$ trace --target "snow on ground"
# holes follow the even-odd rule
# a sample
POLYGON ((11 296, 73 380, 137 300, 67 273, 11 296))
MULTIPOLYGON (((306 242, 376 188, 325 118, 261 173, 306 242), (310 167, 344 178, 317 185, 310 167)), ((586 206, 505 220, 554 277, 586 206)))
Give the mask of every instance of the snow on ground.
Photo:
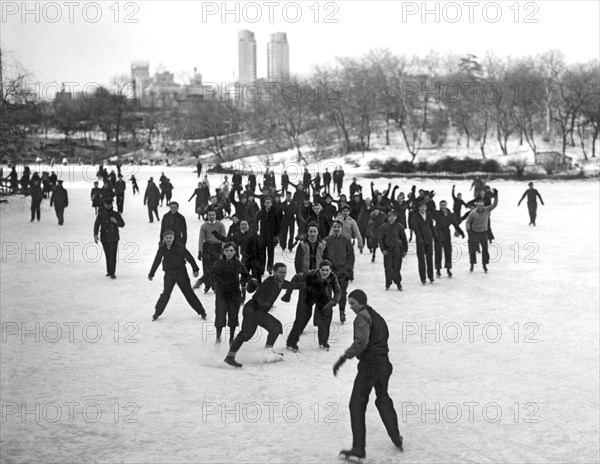
MULTIPOLYGON (((151 282, 146 278, 158 243, 159 223, 149 224, 141 196, 132 197, 128 186, 116 281, 105 278, 104 260, 92 238, 93 211, 89 200, 90 178, 79 166, 61 171, 71 198, 64 227, 60 227, 45 200, 40 223, 29 223, 29 199, 11 198, 1 209, 2 262, 1 271, 1 461, 9 463, 40 462, 164 463, 203 462, 337 462, 338 451, 352 444, 348 406, 357 361, 348 361, 335 379, 330 368, 352 341, 352 313, 343 327, 334 316, 330 352, 319 351, 311 325, 299 343, 304 353, 285 352, 285 362, 263 365, 260 361, 266 334, 260 329, 254 341, 243 346, 237 358, 246 365, 242 371, 232 371, 222 363, 227 347, 214 345, 214 293, 198 293, 209 314, 208 322, 199 319, 176 288, 162 319, 151 323, 154 305, 162 289, 162 272, 151 282)), ((366 290, 371 305, 387 319, 390 329, 390 357, 394 366, 389 389, 398 413, 406 451, 399 455, 387 437, 372 398, 366 414, 368 463, 437 462, 598 462, 599 254, 599 190, 597 181, 537 182, 546 206, 539 206, 538 227, 528 227, 527 205, 516 206, 526 184, 499 180, 500 203, 491 220, 496 240, 489 274, 468 272, 467 249, 462 239, 455 239, 454 279, 443 277, 424 287, 419 282, 414 245, 403 265, 404 292, 384 291, 381 254, 372 264, 367 254, 357 255, 355 280, 349 287, 366 290)), ((196 256, 199 222, 188 199, 198 179, 191 169, 144 167, 136 175, 143 193, 147 178, 165 171, 175 186, 174 195, 188 221, 189 247, 196 256)), ((295 297, 290 304, 278 301, 273 311, 289 332, 295 311, 295 297)), ((450 199, 451 182, 423 179, 417 186, 437 190, 436 200, 450 199)), ((283 256, 279 248, 275 260, 288 260, 291 278, 293 256, 283 256)), ((408 192, 414 182, 397 179, 401 191, 408 192)), ((469 182, 457 182, 457 191, 468 196, 469 182)), ((375 179, 375 188, 385 188, 388 179, 375 179)), ((213 188, 221 179, 210 175, 213 188)), ((283 337, 275 347, 284 349, 283 337)))

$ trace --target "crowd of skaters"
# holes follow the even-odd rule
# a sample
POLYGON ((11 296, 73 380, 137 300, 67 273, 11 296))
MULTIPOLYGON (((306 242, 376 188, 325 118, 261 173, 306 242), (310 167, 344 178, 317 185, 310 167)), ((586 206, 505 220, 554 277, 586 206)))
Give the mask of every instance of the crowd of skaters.
MULTIPOLYGON (((268 313, 283 290, 282 302, 290 302, 293 289, 299 292, 294 323, 286 342, 288 350, 300 352, 298 343, 311 318, 317 329, 319 346, 327 351, 334 306, 338 306, 340 323, 345 323, 347 303, 357 315, 354 325, 355 342, 333 367, 335 375, 345 360, 355 356, 361 359, 351 401, 351 412, 354 436, 353 448, 342 453, 364 458, 364 415, 370 389, 376 387, 378 407, 390 438, 402 450, 402 440, 387 389, 391 368, 387 355, 387 327, 383 318, 368 305, 366 294, 359 289, 348 294, 349 283, 353 282, 356 251, 362 255, 366 246, 372 263, 376 261, 378 249, 383 257, 385 290, 394 285, 402 292, 402 264, 408 250, 408 243, 415 239, 419 277, 423 285, 434 282, 444 268, 448 277, 452 277, 451 225, 455 236, 466 237, 460 225, 464 222, 469 245, 470 271, 474 270, 478 253, 482 254, 482 267, 486 273, 489 262, 488 243, 493 242, 490 214, 498 204, 498 193, 478 177, 472 183, 473 198, 467 202, 452 186, 452 207, 445 199, 436 204, 436 192, 413 188, 406 194, 389 184, 386 190, 379 191, 370 183, 370 197, 365 197, 355 177, 350 185, 348 198, 342 191, 344 174, 341 168, 312 177, 306 168, 300 183, 294 184, 284 170, 278 190, 273 171, 267 169, 260 184, 252 173, 245 180, 239 171, 228 177, 212 193, 208 176, 204 176, 188 201, 195 199, 195 213, 203 222, 200 228, 197 259, 202 261, 203 274, 192 288, 185 264, 191 264, 194 277, 199 277, 199 267, 189 250, 186 218, 179 212, 179 203, 172 200, 173 185, 162 172, 158 187, 150 176, 143 198, 150 222, 160 220, 159 245, 148 276, 151 281, 161 263, 164 273, 164 288, 155 306, 153 322, 163 314, 175 285, 179 287, 192 309, 204 320, 208 315, 194 290, 204 284, 206 293, 212 288, 215 293, 216 342, 221 343, 223 328, 229 327, 229 350, 224 362, 235 367, 243 367, 235 359, 240 348, 253 337, 259 325, 269 332, 264 352, 276 360, 283 355, 273 350, 276 341, 283 332, 281 322, 268 313), (294 275, 287 281, 287 264, 274 262, 275 247, 294 254, 294 275), (170 209, 160 219, 157 208, 165 203, 170 209), (243 305, 241 328, 236 336, 241 305, 243 305), (232 220, 227 231, 222 221, 226 217, 232 220), (246 301, 246 292, 253 295, 246 301)), ((100 165, 90 196, 95 213, 94 240, 101 241, 106 256, 107 276, 115 279, 116 255, 120 228, 124 227, 123 213, 126 185, 118 165, 116 172, 100 165), (113 199, 117 201, 117 211, 113 210, 113 199)), ((49 196, 60 224, 64 223, 64 208, 69 205, 67 193, 55 173, 31 174, 27 169, 14 193, 27 192, 32 198, 31 221, 39 217, 39 202, 49 196)), ((531 182, 518 204, 527 198, 531 226, 535 224, 538 198, 544 204, 540 195, 531 182)), ((133 195, 140 192, 134 175, 130 179, 133 195)), ((6 178, 13 189, 15 168, 6 178)), ((197 172, 200 179, 202 165, 198 163, 197 172)))

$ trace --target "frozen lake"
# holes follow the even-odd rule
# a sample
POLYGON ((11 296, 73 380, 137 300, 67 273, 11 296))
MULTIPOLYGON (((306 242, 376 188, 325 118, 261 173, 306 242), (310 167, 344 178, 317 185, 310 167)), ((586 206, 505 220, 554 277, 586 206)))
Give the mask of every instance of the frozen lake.
MULTIPOLYGON (((29 223, 29 199, 13 198, 1 207, 2 263, 0 276, 2 329, 0 380, 2 411, 0 458, 2 462, 205 463, 240 462, 337 462, 338 451, 352 445, 348 405, 357 361, 347 362, 335 379, 330 368, 352 341, 352 317, 341 327, 335 309, 329 353, 320 350, 311 324, 300 341, 302 353, 285 352, 284 363, 261 365, 259 359, 267 335, 259 329, 255 342, 244 344, 237 357, 245 369, 233 372, 222 363, 227 347, 214 345, 214 293, 198 294, 209 315, 206 323, 199 319, 176 288, 162 319, 151 323, 155 303, 162 290, 162 272, 151 282, 146 279, 157 247, 160 224, 149 224, 141 196, 132 197, 128 183, 115 282, 106 278, 100 246, 93 243, 94 214, 89 197, 92 175, 78 166, 61 172, 70 198, 63 228, 44 199, 41 222, 29 223)), ((527 182, 497 181, 500 203, 491 218, 496 239, 487 276, 479 267, 470 275, 466 243, 455 237, 454 279, 443 277, 424 288, 419 281, 414 244, 402 268, 404 292, 385 291, 381 253, 373 264, 368 254, 357 254, 354 282, 348 287, 365 289, 371 306, 385 317, 390 328, 390 358, 394 366, 389 391, 398 412, 406 453, 398 455, 388 438, 374 406, 374 392, 367 413, 367 462, 533 462, 599 462, 599 181, 536 182, 547 206, 538 207, 538 227, 529 227, 526 203, 516 208, 527 182)), ((136 175, 143 195, 149 175, 157 179, 163 169, 175 186, 174 195, 188 221, 188 247, 195 257, 200 225, 188 200, 198 180, 190 168, 143 167, 136 175)), ((434 200, 450 199, 450 180, 397 180, 405 194, 412 184, 439 192, 434 200)), ((289 304, 278 301, 272 313, 283 322, 286 336, 294 319, 296 296, 289 304)), ((284 257, 278 247, 275 261, 289 260, 288 279, 293 275, 293 254, 284 257)), ((457 190, 470 200, 469 181, 456 182, 457 190)), ((221 176, 211 175, 213 192, 221 176)), ((382 189, 389 181, 378 178, 376 187, 382 189)), ((279 337, 276 348, 285 348, 284 337, 279 337)), ((370 180, 359 179, 367 192, 370 180)))

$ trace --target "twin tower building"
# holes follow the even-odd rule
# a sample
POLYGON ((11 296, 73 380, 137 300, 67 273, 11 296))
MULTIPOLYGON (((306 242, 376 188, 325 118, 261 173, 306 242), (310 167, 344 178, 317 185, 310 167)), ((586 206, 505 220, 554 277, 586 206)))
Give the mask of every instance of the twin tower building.
MULTIPOLYGON (((278 32, 271 35, 270 41, 267 45, 267 79, 270 81, 284 81, 289 79, 289 46, 287 40, 287 34, 282 32, 278 32)), ((243 85, 257 80, 257 46, 254 32, 243 30, 238 33, 238 58, 239 62, 238 75, 238 81, 243 85)))

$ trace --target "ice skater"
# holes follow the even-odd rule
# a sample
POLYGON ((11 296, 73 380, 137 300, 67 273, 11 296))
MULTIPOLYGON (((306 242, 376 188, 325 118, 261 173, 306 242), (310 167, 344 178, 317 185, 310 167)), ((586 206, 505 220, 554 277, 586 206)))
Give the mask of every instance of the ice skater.
POLYGON ((63 181, 58 179, 56 187, 52 191, 50 199, 50 207, 54 206, 59 225, 64 225, 64 211, 67 206, 68 208, 68 194, 66 190, 63 186, 63 181))
POLYGON ((241 330, 235 338, 224 361, 231 366, 238 368, 243 366, 235 360, 236 354, 244 343, 251 339, 259 326, 264 328, 268 333, 265 349, 265 359, 274 361, 282 359, 283 354, 273 351, 273 347, 278 337, 283 331, 281 322, 269 313, 282 289, 299 288, 305 284, 299 283, 292 283, 285 280, 287 269, 286 265, 282 263, 275 263, 273 267, 273 274, 265 279, 253 296, 243 307, 243 318, 241 330))
POLYGON ((402 259, 405 257, 408 250, 408 244, 403 225, 397 221, 397 212, 391 211, 388 216, 388 222, 380 228, 379 243, 383 256, 383 261, 385 273, 385 289, 388 291, 392 283, 396 284, 399 291, 403 289, 401 282, 402 280, 401 273, 402 259))
POLYGON ((113 210, 112 199, 105 199, 103 202, 103 208, 96 217, 94 225, 94 239, 97 244, 99 239, 102 244, 105 256, 107 273, 106 276, 116 280, 116 268, 118 244, 120 238, 119 233, 119 228, 123 228, 125 224, 120 214, 113 210))
MULTIPOLYGON (((292 283, 301 282, 305 283, 305 288, 298 300, 295 320, 287 340, 287 348, 295 352, 299 351, 297 344, 312 315, 314 305, 314 324, 318 329, 318 339, 320 348, 329 351, 330 346, 328 342, 333 311, 333 306, 339 303, 342 293, 337 277, 332 271, 332 263, 328 260, 322 260, 317 269, 298 274, 291 280, 292 283)), ((290 297, 287 292, 281 299, 285 302, 290 302, 290 297)))
POLYGON ((202 276, 193 287, 198 288, 205 280, 210 279, 212 281, 215 292, 215 317, 216 339, 217 344, 221 343, 221 336, 223 328, 227 325, 230 329, 229 345, 231 345, 234 339, 235 330, 238 325, 239 313, 242 294, 240 287, 245 288, 250 276, 246 268, 237 258, 237 245, 233 242, 226 242, 223 247, 223 253, 221 259, 213 265, 211 269, 202 276))
POLYGON ((354 342, 339 359, 333 367, 334 377, 346 360, 355 357, 359 358, 358 369, 353 388, 349 405, 353 441, 351 450, 342 450, 339 455, 347 459, 364 459, 366 455, 366 433, 365 414, 371 390, 375 387, 376 399, 375 404, 388 434, 394 444, 399 450, 403 452, 403 438, 399 432, 397 416, 393 402, 388 393, 388 384, 393 368, 388 357, 388 345, 389 331, 385 320, 371 307, 367 305, 367 296, 362 290, 356 289, 349 294, 348 301, 351 308, 356 315, 354 322, 354 342))
POLYGON ((534 186, 533 182, 528 183, 529 189, 525 191, 518 203, 518 207, 526 196, 527 198, 527 204, 530 220, 529 226, 533 225, 534 227, 536 226, 537 206, 537 199, 538 197, 542 205, 544 205, 543 199, 537 189, 532 186, 534 186))
POLYGON ((199 275, 199 268, 190 252, 185 247, 183 244, 175 242, 175 233, 171 230, 165 230, 163 234, 163 241, 158 249, 150 271, 147 278, 152 281, 156 271, 162 261, 164 274, 164 288, 155 306, 155 312, 151 320, 156 321, 163 313, 170 298, 173 288, 177 284, 188 302, 194 311, 204 319, 206 319, 206 313, 201 303, 192 288, 186 267, 186 261, 192 266, 194 278, 199 275))
POLYGON ((470 263, 470 272, 473 272, 476 261, 476 254, 480 247, 482 254, 482 263, 484 272, 488 273, 487 265, 489 264, 488 235, 489 218, 491 211, 497 207, 498 203, 498 191, 495 189, 493 190, 494 198, 492 205, 488 206, 484 206, 484 199, 477 200, 475 209, 469 215, 466 221, 466 229, 468 236, 470 263))

